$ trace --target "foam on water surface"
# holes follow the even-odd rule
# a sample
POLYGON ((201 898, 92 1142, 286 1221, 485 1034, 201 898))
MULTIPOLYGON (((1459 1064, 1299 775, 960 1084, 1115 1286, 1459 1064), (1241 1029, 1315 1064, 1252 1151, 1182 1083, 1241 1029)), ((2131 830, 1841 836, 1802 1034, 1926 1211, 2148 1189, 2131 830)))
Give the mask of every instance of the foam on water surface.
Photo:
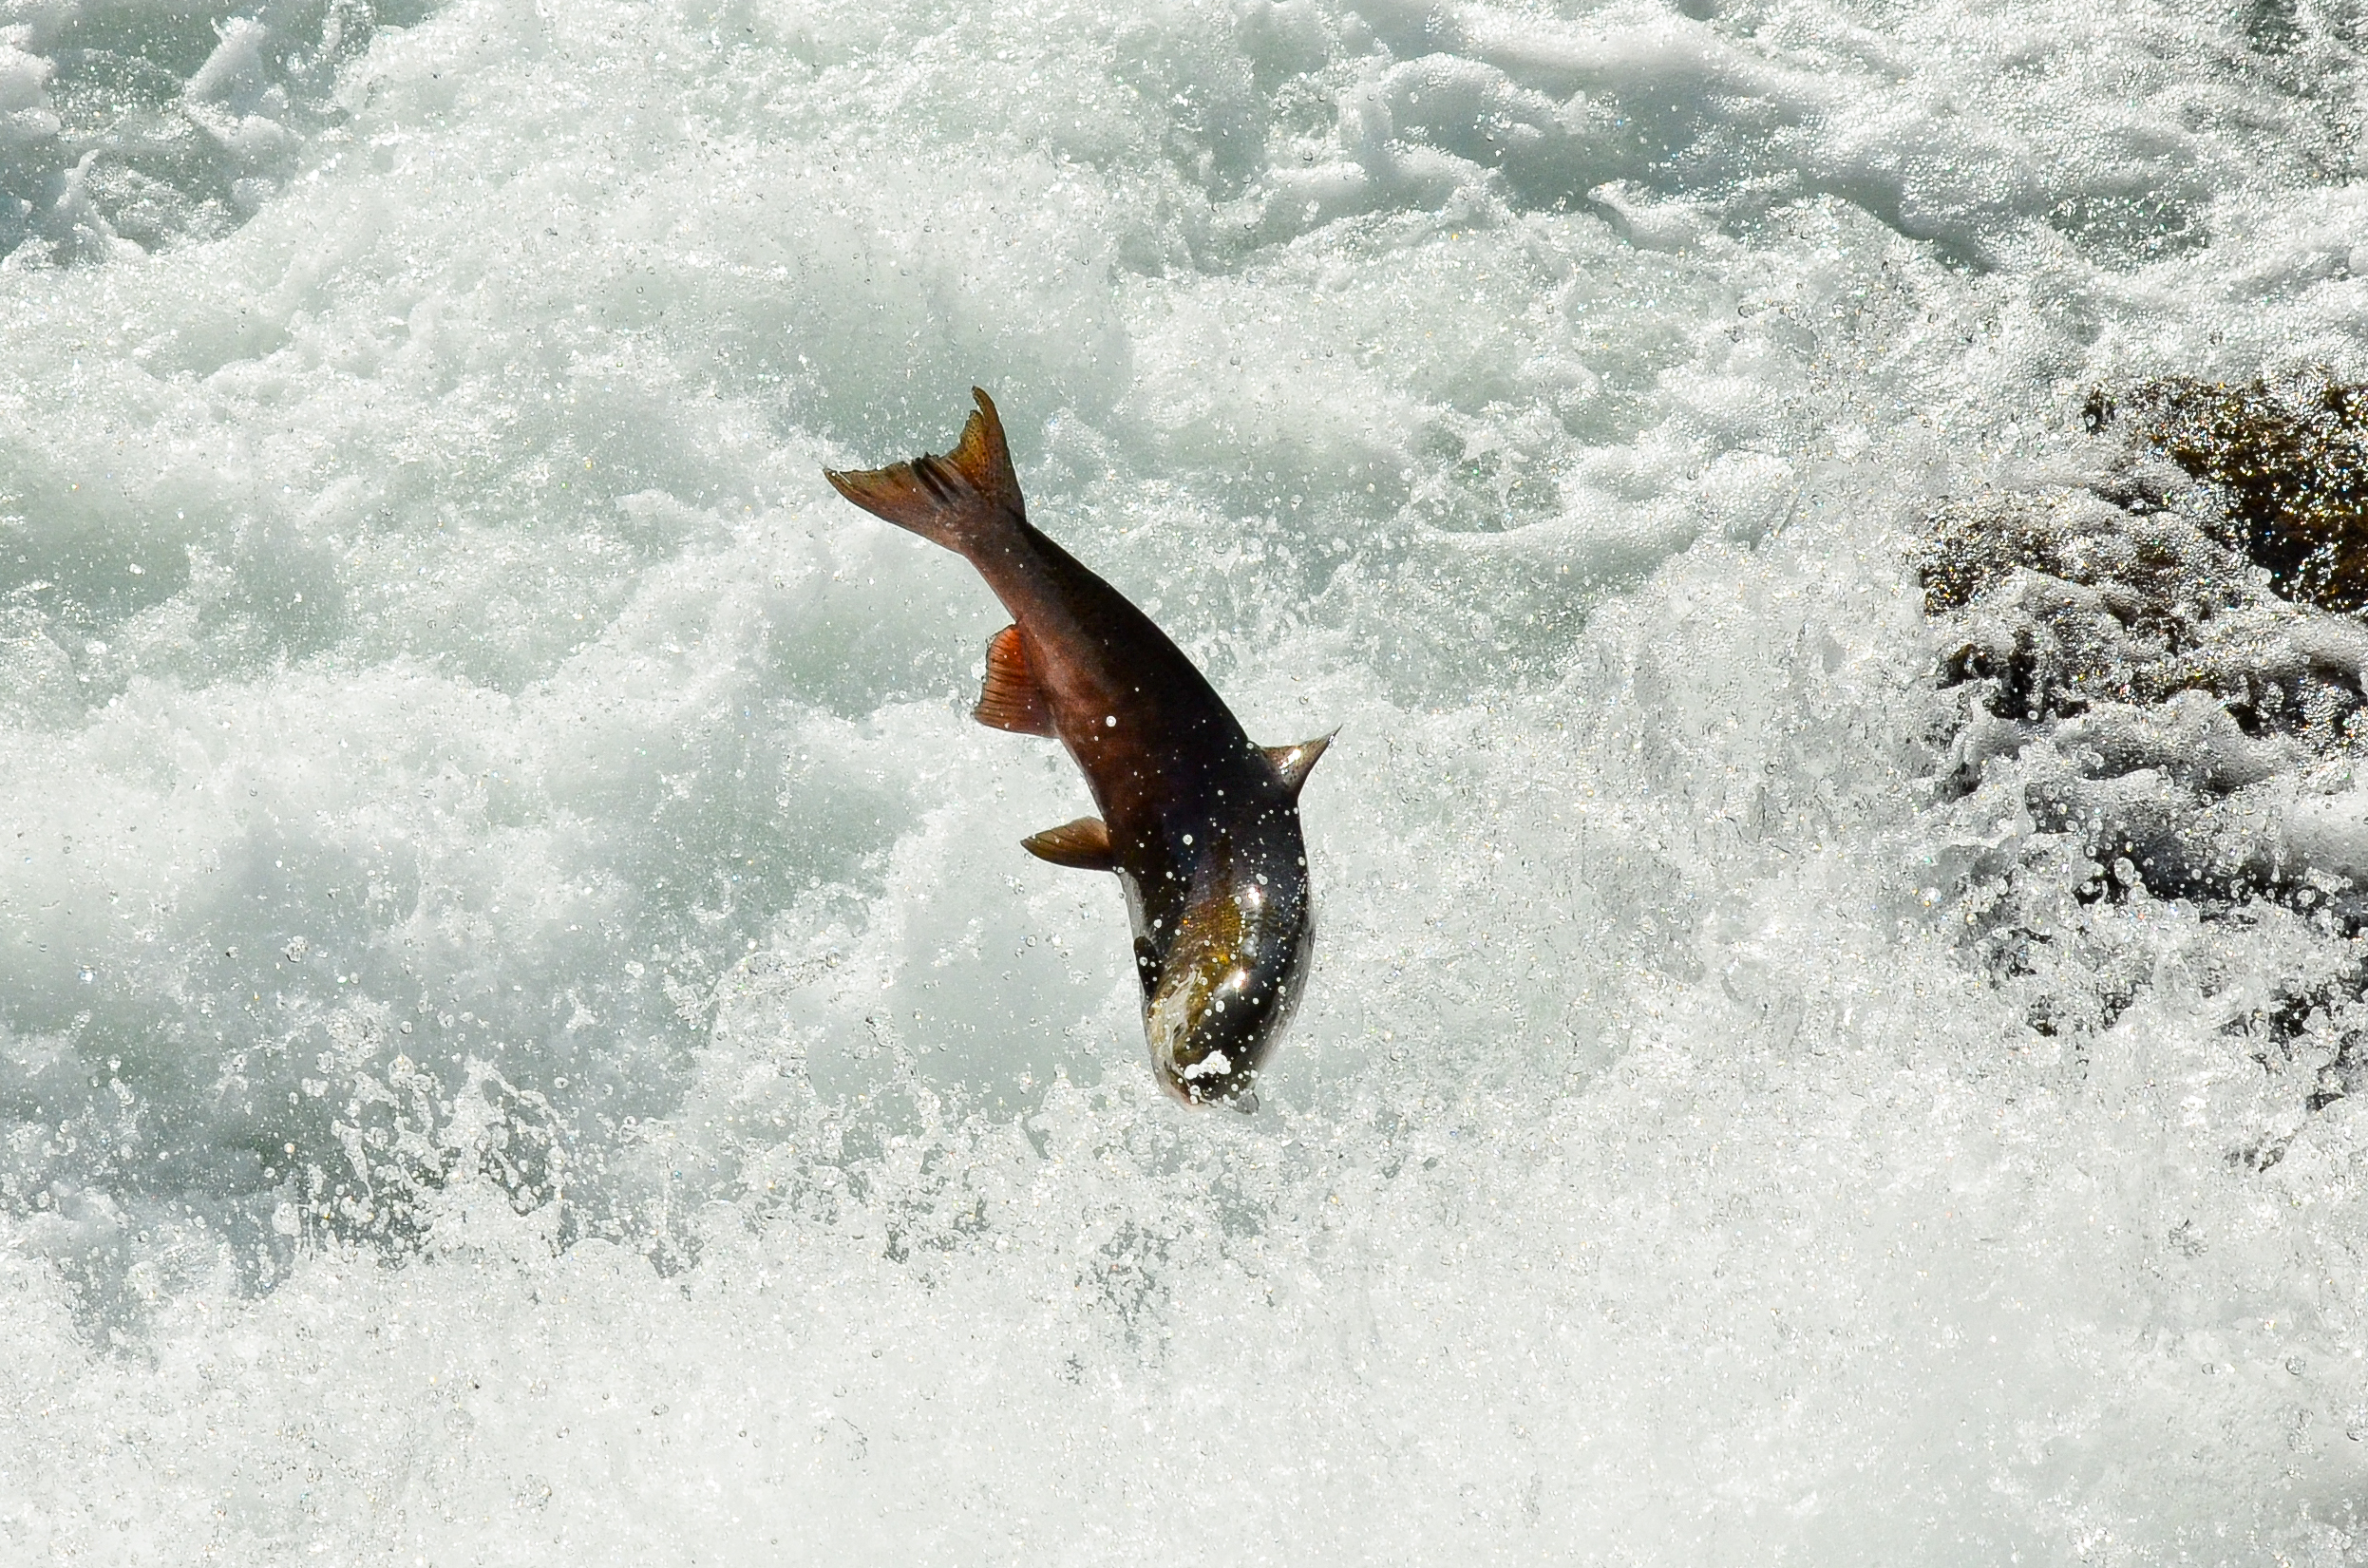
POLYGON ((2340 8, 1341 5, 648 6, 459 0, 432 13, 266 9, 192 44, 180 7, 17 7, 0 70, 0 182, 26 209, 0 283, 0 1555, 30 1561, 1531 1560, 2330 1561, 2358 1557, 2363 1453, 2361 1113, 2318 1076, 2335 1023, 2251 1024, 2358 970, 2353 938, 2301 909, 2076 898, 2094 872, 1999 789, 1963 795, 1914 559, 1931 508, 2093 471, 2079 406, 2100 381, 2368 366, 2356 39, 2340 8), (995 607, 962 564, 840 503, 818 470, 945 444, 975 381, 998 396, 1037 520, 1168 626, 1265 742, 1342 730, 1304 799, 1322 921, 1314 983, 1249 1119, 1183 1113, 1151 1086, 1114 890, 1015 848, 1082 807, 1066 760, 965 717, 995 607), (2109 1011, 2033 1011, 2046 967, 2001 977, 1972 933, 1999 863, 2129 980, 2109 1011), (139 235, 102 177, 111 158, 180 194, 139 235), (206 160, 156 163, 176 126, 214 127, 206 160))

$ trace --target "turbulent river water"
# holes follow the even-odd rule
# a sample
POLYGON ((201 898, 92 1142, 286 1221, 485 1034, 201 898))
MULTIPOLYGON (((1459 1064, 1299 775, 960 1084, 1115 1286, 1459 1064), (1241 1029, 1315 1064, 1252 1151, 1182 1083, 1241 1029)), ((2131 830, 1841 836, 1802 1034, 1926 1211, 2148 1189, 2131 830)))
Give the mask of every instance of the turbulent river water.
MULTIPOLYGON (((12 1563, 2340 1563, 2368 1561, 2368 1096, 2361 923, 2341 897, 2368 863, 2345 732, 2238 759, 2193 690, 2119 752, 2102 719, 1972 718, 1952 652, 2026 623, 1926 614, 1934 519, 2093 513, 2126 450, 2083 407, 2146 377, 2368 379, 2367 16, 2347 0, 1421 4, 1414 0, 293 0, 220 16, 170 0, 8 0, 0 9, 0 1559, 12 1563), (1314 979, 1250 1117, 1184 1110, 1152 1085, 1117 889, 1015 847, 1086 804, 1058 748, 968 720, 995 604, 962 562, 855 512, 819 476, 949 443, 976 383, 1000 402, 1036 521, 1162 620, 1265 743, 1340 731, 1303 801, 1321 923, 1314 979), (2264 821, 2302 882, 2166 881, 2188 784, 2235 768, 2210 822, 2264 821), (2162 832, 2115 853, 2133 800, 2162 832)), ((2342 627, 2225 655, 2359 671, 2342 627)))

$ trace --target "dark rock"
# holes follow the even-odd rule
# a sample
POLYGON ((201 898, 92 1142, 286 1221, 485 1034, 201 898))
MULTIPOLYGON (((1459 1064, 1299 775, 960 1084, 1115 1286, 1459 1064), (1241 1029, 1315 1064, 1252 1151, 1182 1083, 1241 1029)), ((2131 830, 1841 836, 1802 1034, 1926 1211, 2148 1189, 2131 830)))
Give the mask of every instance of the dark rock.
POLYGON ((2352 612, 2368 599, 2368 507, 2363 507, 2361 427, 2368 394, 2320 376, 2230 387, 2162 379, 2091 399, 2088 425, 2102 440, 2085 466, 1935 510, 1920 561, 1926 609, 1938 632, 1936 681, 1949 699, 1938 799, 1924 818, 1920 872, 1976 962, 2024 1001, 2035 1030, 2074 1040, 2109 1026, 2148 983, 2150 901, 2177 901, 2190 919, 2259 953, 2342 954, 2326 975, 2258 970, 2226 983, 2283 988, 2245 1024, 2285 1051, 2306 1015, 2341 1022, 2312 1030, 2314 1103, 2352 1093, 2368 1070, 2368 1012, 2358 1001, 2368 901, 2368 625, 2352 612))
POLYGON ((2226 501, 2226 539, 2268 572, 2273 591, 2294 601, 2331 610, 2357 611, 2368 606, 2368 389, 2344 384, 2321 372, 2232 387, 2183 377, 2157 378, 2112 395, 2101 389, 2091 394, 2084 416, 2093 431, 2121 422, 2137 438, 2160 449, 2190 476, 2218 487, 2226 501))

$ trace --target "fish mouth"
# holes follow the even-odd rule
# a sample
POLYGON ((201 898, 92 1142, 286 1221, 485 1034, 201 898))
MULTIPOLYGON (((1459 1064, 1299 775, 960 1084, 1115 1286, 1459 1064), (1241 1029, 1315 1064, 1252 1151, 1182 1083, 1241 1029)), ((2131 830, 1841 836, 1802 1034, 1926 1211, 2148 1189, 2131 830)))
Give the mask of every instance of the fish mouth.
MULTIPOLYGON (((1228 1088, 1223 1079, 1192 1079, 1184 1072, 1163 1066, 1155 1076, 1164 1091, 1180 1105, 1197 1107, 1215 1105, 1247 1115, 1257 1112, 1260 1105, 1259 1097, 1247 1082, 1247 1068, 1240 1076, 1240 1082, 1228 1088)), ((1226 1060, 1222 1051, 1215 1054, 1209 1059, 1223 1064, 1226 1060)))
POLYGON ((1219 1048, 1199 1061, 1165 1075, 1182 1099, 1192 1105, 1216 1105, 1246 1114, 1256 1112, 1260 1104, 1248 1082, 1251 1068, 1245 1061, 1238 1071, 1228 1052, 1219 1048))

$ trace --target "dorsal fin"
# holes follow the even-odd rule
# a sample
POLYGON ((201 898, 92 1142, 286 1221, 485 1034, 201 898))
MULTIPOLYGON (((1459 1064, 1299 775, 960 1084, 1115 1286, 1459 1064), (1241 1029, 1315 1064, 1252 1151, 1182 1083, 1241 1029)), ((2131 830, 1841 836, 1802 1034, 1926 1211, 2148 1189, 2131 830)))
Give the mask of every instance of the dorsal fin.
POLYGON ((1051 737, 1056 734, 1050 708, 1029 667, 1018 629, 1014 623, 995 634, 989 644, 981 693, 973 713, 979 724, 1012 732, 1051 737))
POLYGON ((1022 847, 1040 859, 1055 864, 1085 870, 1112 871, 1117 867, 1106 822, 1095 817, 1084 817, 1064 825, 1039 833, 1022 841, 1022 847))
POLYGON ((976 406, 954 451, 942 457, 924 455, 877 471, 824 471, 824 478, 849 501, 885 520, 962 554, 1015 520, 1024 520, 1024 505, 995 406, 982 389, 973 388, 976 406))
POLYGON ((1294 746, 1264 747, 1264 753, 1295 799, 1302 788, 1308 775, 1338 730, 1294 746))

